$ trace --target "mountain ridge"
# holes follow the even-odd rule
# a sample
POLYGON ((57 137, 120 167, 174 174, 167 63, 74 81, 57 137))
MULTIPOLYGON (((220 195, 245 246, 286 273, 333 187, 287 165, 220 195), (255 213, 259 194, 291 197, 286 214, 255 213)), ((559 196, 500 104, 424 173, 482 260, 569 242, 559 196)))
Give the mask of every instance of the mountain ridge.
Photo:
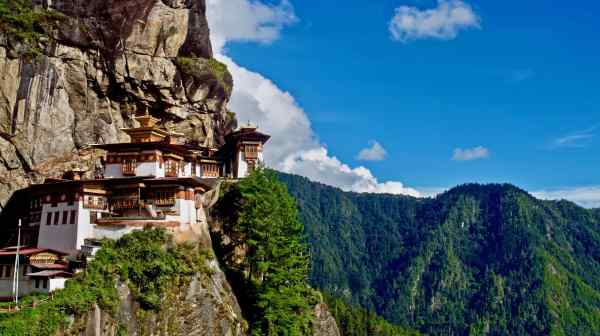
POLYGON ((348 193, 300 178, 280 173, 280 178, 297 199, 312 248, 313 264, 311 279, 314 286, 378 313, 392 322, 431 334, 574 334, 593 334, 599 331, 600 303, 597 299, 600 287, 600 236, 600 222, 597 210, 584 209, 568 201, 545 201, 537 199, 522 189, 509 184, 467 184, 455 187, 433 198, 416 198, 405 196, 348 193))

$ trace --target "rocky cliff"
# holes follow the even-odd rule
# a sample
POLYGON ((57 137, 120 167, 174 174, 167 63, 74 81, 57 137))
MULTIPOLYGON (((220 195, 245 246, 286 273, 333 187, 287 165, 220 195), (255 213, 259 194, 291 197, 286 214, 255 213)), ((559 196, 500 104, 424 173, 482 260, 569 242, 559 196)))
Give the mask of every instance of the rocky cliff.
POLYGON ((216 260, 209 260, 203 270, 190 277, 185 286, 172 286, 165 294, 165 301, 157 311, 144 311, 134 298, 128 286, 124 284, 119 286, 119 306, 116 314, 112 314, 103 310, 96 304, 92 310, 72 320, 69 326, 57 333, 57 336, 76 336, 158 335, 215 336, 241 336, 247 334, 247 322, 243 319, 240 307, 224 274, 220 269, 216 260))
POLYGON ((134 126, 133 115, 147 112, 160 118, 166 126, 183 133, 196 142, 209 146, 221 144, 224 135, 235 125, 235 116, 226 109, 233 83, 226 67, 213 59, 203 0, 35 0, 38 6, 62 14, 60 24, 46 30, 47 38, 41 39, 31 46, 5 32, 0 35, 0 207, 4 206, 14 191, 46 177, 60 175, 63 170, 76 166, 92 171, 95 164, 94 156, 87 146, 92 143, 105 143, 128 140, 120 128, 134 126), (39 49, 39 53, 31 57, 30 48, 39 49))

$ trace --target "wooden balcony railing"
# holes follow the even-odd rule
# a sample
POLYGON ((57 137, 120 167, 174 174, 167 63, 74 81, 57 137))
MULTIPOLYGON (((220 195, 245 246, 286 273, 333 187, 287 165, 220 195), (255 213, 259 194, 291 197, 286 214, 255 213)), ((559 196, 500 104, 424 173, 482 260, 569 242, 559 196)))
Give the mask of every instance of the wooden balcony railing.
POLYGON ((122 164, 122 174, 125 175, 132 176, 130 175, 135 175, 136 171, 136 162, 134 161, 127 161, 122 164))
POLYGON ((176 204, 176 199, 174 198, 168 198, 166 199, 156 199, 152 202, 156 205, 159 206, 172 206, 176 204))

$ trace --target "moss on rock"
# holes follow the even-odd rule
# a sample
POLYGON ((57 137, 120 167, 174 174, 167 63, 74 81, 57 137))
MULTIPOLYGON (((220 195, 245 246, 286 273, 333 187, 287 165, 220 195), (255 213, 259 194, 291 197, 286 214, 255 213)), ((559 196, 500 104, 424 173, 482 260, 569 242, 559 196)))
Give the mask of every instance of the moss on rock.
POLYGON ((213 58, 207 59, 208 58, 186 57, 177 57, 174 62, 182 73, 192 77, 200 81, 208 81, 212 80, 225 91, 228 95, 231 94, 233 86, 233 78, 226 65, 213 58))

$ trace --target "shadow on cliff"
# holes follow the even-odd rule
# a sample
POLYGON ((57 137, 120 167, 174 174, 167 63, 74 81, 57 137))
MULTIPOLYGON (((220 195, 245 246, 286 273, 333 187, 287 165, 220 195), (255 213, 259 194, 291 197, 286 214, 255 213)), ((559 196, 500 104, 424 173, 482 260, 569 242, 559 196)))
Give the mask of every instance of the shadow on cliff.
POLYGON ((25 188, 14 192, 0 213, 0 247, 16 245, 17 243, 17 227, 19 218, 23 220, 21 241, 21 245, 29 245, 36 246, 37 240, 38 226, 28 226, 26 217, 28 213, 30 197, 29 193, 25 188))

